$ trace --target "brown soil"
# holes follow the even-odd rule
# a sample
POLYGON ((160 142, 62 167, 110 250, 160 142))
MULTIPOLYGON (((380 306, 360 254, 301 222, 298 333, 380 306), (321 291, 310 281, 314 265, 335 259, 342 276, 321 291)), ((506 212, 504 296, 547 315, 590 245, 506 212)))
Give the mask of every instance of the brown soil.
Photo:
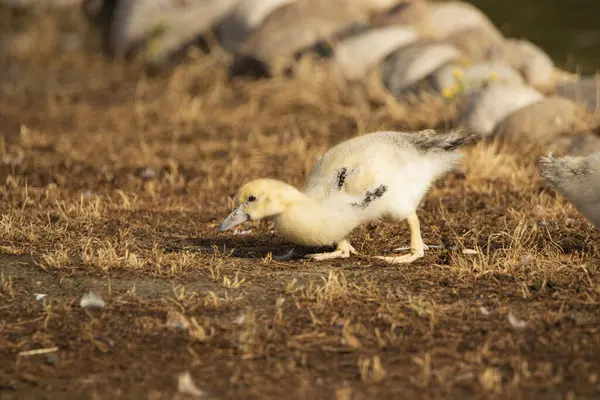
POLYGON ((418 96, 397 104, 340 86, 317 66, 300 66, 296 79, 228 80, 223 57, 194 54, 168 76, 148 78, 135 66, 112 64, 95 55, 73 54, 17 64, 3 63, 12 78, 1 82, 0 104, 0 398, 185 398, 178 391, 178 375, 187 371, 207 398, 490 398, 591 399, 600 396, 600 287, 598 233, 569 203, 540 182, 535 154, 511 153, 481 144, 469 149, 463 167, 436 183, 418 210, 426 243, 445 247, 429 249, 424 258, 410 265, 389 265, 370 258, 409 244, 407 226, 384 222, 357 228, 351 242, 363 255, 333 262, 304 261, 300 256, 311 249, 296 249, 296 256, 287 262, 272 258, 294 247, 275 236, 268 221, 252 223, 218 236, 216 227, 232 208, 232 196, 242 182, 268 175, 300 186, 317 156, 337 141, 372 130, 453 126, 454 105, 418 96), (91 288, 107 302, 103 309, 82 309, 78 301, 91 288), (55 347, 57 351, 34 355, 22 352, 55 347), (36 292, 48 295, 36 301, 36 292))

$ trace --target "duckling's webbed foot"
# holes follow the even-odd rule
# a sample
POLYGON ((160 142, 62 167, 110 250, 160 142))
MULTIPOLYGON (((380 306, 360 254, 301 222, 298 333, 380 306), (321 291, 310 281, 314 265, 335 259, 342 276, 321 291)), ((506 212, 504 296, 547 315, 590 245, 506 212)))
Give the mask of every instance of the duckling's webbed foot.
POLYGON ((410 263, 424 256, 424 251, 428 249, 428 246, 423 243, 420 230, 420 224, 416 213, 412 213, 406 218, 409 226, 411 238, 411 250, 410 254, 398 256, 376 256, 375 258, 383 260, 389 263, 397 264, 398 263, 410 263))
POLYGON ((305 255, 305 258, 309 258, 318 261, 320 261, 341 258, 348 258, 352 254, 357 254, 357 252, 350 244, 346 239, 344 239, 338 243, 336 251, 330 252, 310 254, 305 255))
POLYGON ((399 256, 376 256, 375 258, 383 260, 389 263, 395 264, 404 263, 410 263, 424 256, 424 250, 419 251, 415 249, 412 249, 410 254, 403 255, 399 256))

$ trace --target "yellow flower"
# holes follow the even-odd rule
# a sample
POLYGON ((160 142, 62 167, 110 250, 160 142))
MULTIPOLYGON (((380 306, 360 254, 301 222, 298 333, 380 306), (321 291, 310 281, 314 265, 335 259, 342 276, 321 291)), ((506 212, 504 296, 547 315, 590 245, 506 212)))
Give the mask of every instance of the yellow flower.
POLYGON ((499 79, 497 78, 499 78, 497 73, 495 72, 491 72, 490 75, 490 80, 494 81, 499 79))

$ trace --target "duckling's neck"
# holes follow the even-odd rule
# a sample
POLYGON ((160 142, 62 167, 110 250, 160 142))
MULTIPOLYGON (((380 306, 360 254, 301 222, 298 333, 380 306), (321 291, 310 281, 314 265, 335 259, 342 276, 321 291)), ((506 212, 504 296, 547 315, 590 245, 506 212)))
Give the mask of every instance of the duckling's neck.
POLYGON ((280 198, 283 209, 274 219, 276 231, 285 239, 296 244, 306 246, 324 246, 333 245, 346 237, 360 222, 356 216, 350 213, 343 207, 333 207, 331 203, 326 203, 316 200, 292 187, 294 189, 285 192, 280 198))
POLYGON ((297 189, 293 186, 281 181, 278 182, 277 193, 276 197, 279 204, 282 208, 284 210, 289 207, 299 204, 309 200, 308 196, 297 189))

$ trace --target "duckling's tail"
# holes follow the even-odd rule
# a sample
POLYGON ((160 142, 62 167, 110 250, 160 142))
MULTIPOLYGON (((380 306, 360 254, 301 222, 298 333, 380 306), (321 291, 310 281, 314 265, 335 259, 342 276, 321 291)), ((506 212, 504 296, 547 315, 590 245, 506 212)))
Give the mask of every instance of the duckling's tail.
POLYGON ((472 133, 465 135, 465 130, 457 130, 446 133, 442 133, 432 130, 425 130, 414 135, 416 140, 415 145, 423 150, 427 151, 436 150, 436 149, 450 151, 468 144, 474 144, 484 137, 478 133, 472 133))

